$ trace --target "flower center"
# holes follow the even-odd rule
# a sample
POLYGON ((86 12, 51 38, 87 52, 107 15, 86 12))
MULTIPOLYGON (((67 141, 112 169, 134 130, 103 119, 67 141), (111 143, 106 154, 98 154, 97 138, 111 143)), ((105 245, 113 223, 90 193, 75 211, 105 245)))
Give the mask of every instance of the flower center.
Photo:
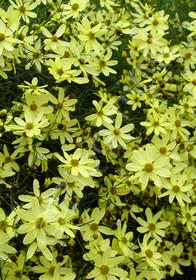
POLYGON ((64 54, 63 58, 64 57, 65 58, 69 58, 70 56, 70 52, 69 51, 65 51, 64 54))
POLYGON ((145 252, 145 253, 148 258, 152 258, 153 256, 153 252, 149 249, 148 248, 145 252))
POLYGON ((19 6, 19 11, 22 13, 24 13, 26 10, 25 6, 21 6, 20 8, 19 6))
POLYGON ((52 42, 57 42, 58 41, 58 37, 55 35, 54 34, 51 38, 52 42))
POLYGON ((193 85, 196 85, 196 79, 195 79, 192 81, 193 85))
POLYGON ((114 196, 117 192, 117 191, 116 187, 112 187, 111 190, 111 192, 114 196))
POLYGON ((71 7, 73 11, 77 10, 79 8, 79 4, 78 3, 74 3, 71 7))
POLYGON ((108 274, 109 270, 109 267, 105 265, 103 265, 100 269, 101 273, 104 275, 108 274))
POLYGON ((171 257, 171 261, 175 263, 178 262, 178 256, 176 255, 172 255, 171 257))
POLYGON ((114 133, 115 135, 119 135, 120 133, 120 129, 114 129, 114 133))
POLYGON ((185 54, 185 58, 187 59, 191 58, 192 54, 189 52, 185 54))
POLYGON ((98 227, 98 224, 96 223, 91 223, 90 225, 90 229, 93 231, 97 231, 98 227))
POLYGON ((5 158, 5 163, 8 163, 12 161, 12 160, 11 156, 9 156, 5 158))
POLYGON ((39 228, 40 229, 44 227, 45 226, 45 222, 43 218, 41 217, 37 219, 35 223, 36 224, 36 228, 39 228))
POLYGON ((172 191, 176 193, 180 192, 180 187, 178 185, 174 185, 172 188, 172 191))
POLYGON ((192 218, 191 217, 190 213, 186 213, 186 218, 188 219, 192 218))
POLYGON ((5 40, 5 35, 2 33, 0 33, 0 42, 5 40))
POLYGON ((30 108, 32 111, 36 111, 37 110, 37 106, 34 102, 33 104, 31 104, 30 108))
POLYGON ((161 147, 159 151, 160 151, 161 154, 165 154, 167 150, 165 147, 161 147))
POLYGON ((27 128, 25 129, 31 130, 29 129, 33 129, 34 125, 32 122, 28 122, 30 123, 27 123, 25 127, 27 128))
POLYGON ((99 63, 99 64, 101 68, 106 66, 106 62, 104 60, 100 60, 99 63))
POLYGON ((159 125, 159 121, 155 121, 153 124, 154 127, 158 127, 159 125))
POLYGON ((80 57, 79 62, 81 65, 85 65, 85 61, 82 57, 81 59, 80 57))
POLYGON ((152 223, 148 224, 148 227, 149 231, 154 231, 156 228, 156 224, 152 223))
POLYGON ((178 127, 182 126, 181 125, 181 121, 180 120, 176 120, 175 122, 175 126, 178 127))
POLYGON ((125 236, 121 238, 121 242, 124 244, 127 244, 128 241, 126 237, 125 236))
POLYGON ((151 172, 153 169, 153 165, 150 163, 146 163, 144 167, 144 171, 149 172, 151 172))
POLYGON ((0 220, 0 230, 1 228, 4 232, 6 230, 7 226, 7 221, 6 220, 2 220, 1 222, 0 220))
POLYGON ((156 20, 158 19, 154 19, 152 23, 155 27, 156 26, 160 23, 156 20))
POLYGON ((94 33, 90 31, 88 34, 88 36, 90 40, 94 40, 95 38, 95 37, 94 33))
POLYGON ((75 159, 72 159, 70 163, 73 167, 74 165, 74 167, 79 165, 79 160, 75 159))
POLYGON ((61 68, 57 70, 57 74, 61 75, 60 76, 65 72, 61 69, 63 68, 61 68))
POLYGON ((51 275, 55 275, 54 274, 55 267, 53 266, 51 266, 48 271, 51 275))

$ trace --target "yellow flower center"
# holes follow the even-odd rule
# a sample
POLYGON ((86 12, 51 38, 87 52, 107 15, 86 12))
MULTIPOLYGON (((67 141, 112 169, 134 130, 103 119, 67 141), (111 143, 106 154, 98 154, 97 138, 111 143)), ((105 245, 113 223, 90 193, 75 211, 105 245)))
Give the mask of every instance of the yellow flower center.
POLYGON ((178 262, 178 256, 176 255, 172 255, 171 257, 171 261, 175 263, 178 262))
POLYGON ((0 220, 0 229, 4 231, 7 229, 7 221, 6 220, 2 220, 1 222, 0 220))
POLYGON ((145 252, 145 253, 148 258, 152 258, 153 256, 153 252, 149 249, 148 248, 145 252))
POLYGON ((5 163, 8 163, 12 161, 12 160, 11 156, 9 156, 5 158, 5 163))
POLYGON ((149 231, 154 231, 156 228, 156 224, 152 223, 149 223, 148 226, 149 231))
POLYGON ((182 126, 181 125, 181 121, 180 120, 176 120, 175 122, 175 126, 178 127, 182 126))
POLYGON ((5 40, 5 34, 1 33, 0 34, 0 42, 5 40))
POLYGON ((85 61, 82 57, 81 59, 80 57, 79 62, 81 65, 85 65, 85 61))
POLYGON ((159 23, 157 19, 154 19, 152 23, 154 26, 157 26, 159 23))
POLYGON ((126 237, 125 236, 121 238, 121 242, 124 244, 127 244, 128 241, 126 237))
POLYGON ((105 265, 103 265, 100 269, 101 273, 104 275, 108 274, 109 270, 109 267, 105 265))
POLYGON ((74 167, 79 165, 79 160, 75 159, 72 159, 70 163, 73 167, 74 165, 74 167))
POLYGON ((191 58, 192 54, 189 52, 185 54, 185 58, 187 59, 191 58))
POLYGON ((64 54, 63 58, 64 57, 65 58, 69 58, 70 56, 70 52, 69 51, 65 51, 64 54))
POLYGON ((66 223, 65 219, 61 217, 59 218, 58 218, 57 222, 61 225, 65 225, 66 223))
POLYGON ((95 37, 94 33, 90 31, 88 34, 88 36, 90 40, 94 40, 95 38, 95 37))
POLYGON ((54 34, 51 38, 52 42, 57 42, 58 41, 58 37, 55 35, 54 34))
POLYGON ((62 68, 61 68, 57 70, 57 74, 59 74, 61 76, 64 72, 62 68))
POLYGON ((159 121, 155 121, 153 124, 154 127, 158 127, 159 125, 159 121))
POLYGON ((39 228, 40 229, 44 227, 45 226, 45 222, 43 218, 41 217, 37 219, 35 223, 36 224, 36 228, 39 228))
POLYGON ((90 229, 93 231, 97 231, 98 227, 98 224, 96 223, 91 223, 90 225, 90 229))
POLYGON ((111 192, 114 196, 117 192, 117 191, 116 187, 112 187, 111 190, 111 192))
POLYGON ((115 135, 119 135, 120 133, 120 129, 114 129, 114 133, 115 135))
POLYGON ((174 185, 172 188, 172 191, 176 193, 180 192, 180 187, 178 185, 174 185))
POLYGON ((31 104, 30 108, 32 111, 36 111, 37 110, 37 106, 34 102, 33 104, 31 104))
POLYGON ((193 85, 196 85, 196 79, 195 79, 192 81, 193 85))
POLYGON ((169 57, 169 53, 165 53, 163 56, 164 58, 168 58, 169 57))
POLYGON ((106 66, 106 62, 104 60, 100 60, 99 63, 99 65, 101 68, 106 66))
POLYGON ((19 6, 19 11, 22 13, 24 13, 26 10, 25 6, 21 6, 20 8, 19 6))
POLYGON ((159 151, 160 151, 161 154, 165 154, 167 150, 165 147, 161 147, 159 151))
POLYGON ((54 274, 55 267, 53 266, 51 266, 48 271, 51 275, 55 275, 54 274))
POLYGON ((184 109, 188 109, 189 108, 189 104, 185 103, 183 105, 184 109))
POLYGON ((144 167, 144 171, 149 172, 151 172, 153 169, 153 165, 150 163, 146 163, 144 167))
POLYGON ((79 4, 78 3, 74 3, 71 7, 73 11, 77 10, 79 8, 79 4))
POLYGON ((33 129, 34 125, 31 121, 30 123, 27 123, 25 127, 26 127, 27 130, 33 129))
POLYGON ((186 213, 186 218, 188 219, 192 218, 191 217, 190 213, 186 213))

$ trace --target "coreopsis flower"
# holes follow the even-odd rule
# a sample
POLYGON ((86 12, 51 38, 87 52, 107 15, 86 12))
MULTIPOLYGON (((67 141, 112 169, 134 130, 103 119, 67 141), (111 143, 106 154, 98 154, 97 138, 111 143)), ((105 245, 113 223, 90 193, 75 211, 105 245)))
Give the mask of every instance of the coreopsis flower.
POLYGON ((130 131, 132 131, 134 127, 134 125, 132 124, 128 124, 124 126, 122 126, 122 115, 120 112, 116 117, 115 124, 113 125, 109 123, 104 123, 104 126, 108 129, 104 129, 99 131, 99 135, 104 137, 104 144, 106 144, 111 143, 113 148, 117 148, 118 144, 124 148, 124 149, 128 149, 127 148, 126 142, 133 139, 134 138, 130 135, 130 131))
POLYGON ((36 18, 38 14, 31 11, 36 8, 38 4, 37 3, 37 2, 32 3, 28 1, 16 0, 16 3, 10 0, 9 1, 13 7, 17 10, 19 20, 21 18, 28 24, 30 23, 29 18, 36 18))
POLYGON ((170 269, 171 268, 169 272, 170 276, 174 276, 175 272, 176 272, 179 274, 183 274, 182 269, 181 271, 180 265, 185 266, 189 266, 190 264, 190 260, 185 260, 185 259, 181 257, 183 252, 183 246, 182 242, 181 242, 176 245, 171 246, 169 251, 165 251, 162 256, 163 261, 165 265, 169 265, 170 269))
POLYGON ((101 174, 100 172, 96 170, 97 165, 98 167, 99 161, 92 158, 90 158, 90 154, 89 151, 78 148, 79 149, 76 149, 74 153, 69 155, 68 153, 63 150, 64 157, 60 156, 59 154, 55 153, 56 157, 64 164, 59 165, 59 168, 63 168, 67 173, 71 173, 74 176, 81 176, 87 178, 91 176, 99 177, 101 174))
POLYGON ((27 85, 19 85, 18 87, 24 90, 24 95, 30 94, 33 95, 43 95, 43 93, 48 93, 48 91, 43 88, 47 87, 47 85, 41 86, 37 86, 38 84, 38 80, 35 76, 32 80, 32 82, 30 83, 26 81, 23 82, 27 85))
POLYGON ((119 63, 118 62, 117 60, 110 60, 110 59, 112 56, 112 51, 109 51, 106 55, 102 53, 99 54, 98 57, 93 56, 92 68, 99 72, 97 73, 102 73, 106 76, 109 76, 110 73, 114 74, 118 73, 115 70, 108 66, 113 66, 119 63))
POLYGON ((181 212, 181 216, 182 214, 181 218, 182 224, 185 225, 188 231, 188 232, 192 232, 192 230, 196 228, 196 208, 195 206, 191 207, 189 207, 189 204, 186 204, 183 208, 182 206, 180 210, 181 212))
POLYGON ((62 24, 58 29, 55 34, 52 34, 43 26, 42 25, 40 29, 44 36, 45 36, 49 39, 45 39, 44 41, 45 47, 43 48, 47 51, 50 50, 55 51, 60 48, 64 48, 66 45, 67 44, 63 41, 59 39, 64 33, 66 28, 66 25, 64 24, 62 24))
POLYGON ((142 103, 140 102, 144 100, 143 95, 142 97, 139 93, 133 92, 130 94, 131 93, 127 94, 126 95, 126 96, 129 100, 127 102, 128 105, 132 105, 132 109, 134 112, 137 108, 141 108, 142 103))
POLYGON ((160 53, 155 56, 155 59, 159 62, 163 62, 167 64, 168 64, 172 61, 177 60, 175 59, 179 57, 182 55, 178 53, 179 49, 176 47, 170 48, 167 46, 165 47, 164 47, 160 49, 160 53))
POLYGON ((60 7, 62 7, 62 14, 63 18, 67 19, 71 17, 76 18, 80 15, 81 12, 85 10, 86 7, 89 2, 89 0, 70 0, 68 4, 64 4, 60 7))
POLYGON ((103 225, 99 225, 99 224, 104 216, 105 214, 105 210, 103 209, 99 210, 99 208, 97 207, 95 208, 94 208, 90 216, 88 212, 89 212, 90 209, 83 211, 81 218, 83 219, 83 223, 80 228, 83 238, 86 241, 91 241, 100 237, 102 234, 111 235, 113 234, 113 230, 108 227, 103 225))
POLYGON ((103 51, 103 48, 96 38, 98 38, 104 34, 107 33, 107 30, 102 28, 102 24, 98 24, 93 27, 91 27, 91 22, 86 18, 88 17, 84 17, 81 23, 77 23, 78 30, 79 34, 78 36, 81 41, 85 42, 85 50, 88 54, 90 50, 94 50, 97 54, 98 53, 101 51, 103 51))
POLYGON ((185 92, 189 92, 195 99, 196 97, 196 71, 193 72, 188 69, 184 74, 181 74, 183 78, 187 81, 187 83, 184 87, 183 89, 185 92))
POLYGON ((11 128, 15 131, 12 133, 21 135, 21 134, 25 133, 27 137, 30 137, 37 136, 39 139, 41 135, 41 128, 43 128, 49 125, 48 121, 47 119, 43 119, 43 114, 41 113, 38 114, 36 118, 33 118, 31 114, 29 112, 25 112, 24 116, 25 120, 21 119, 22 118, 15 117, 14 120, 16 123, 16 125, 12 125, 11 128))
POLYGON ((168 20, 169 16, 170 15, 164 15, 164 11, 163 10, 156 13, 152 14, 152 16, 147 18, 145 22, 146 26, 147 24, 146 30, 148 30, 158 33, 156 34, 161 34, 161 35, 165 33, 165 31, 169 28, 167 20, 168 20))
POLYGON ((159 115, 153 112, 151 115, 151 113, 147 114, 147 120, 149 120, 150 121, 145 121, 140 123, 140 125, 144 126, 148 128, 146 132, 147 135, 149 135, 154 132, 157 136, 162 133, 165 134, 167 132, 165 128, 166 126, 166 128, 171 126, 170 122, 167 122, 167 119, 168 117, 166 113, 162 115, 159 115))
POLYGON ((177 110, 175 108, 171 107, 170 107, 168 111, 168 121, 169 121, 171 125, 167 129, 172 131, 171 134, 172 139, 176 139, 178 136, 182 137, 183 140, 187 140, 187 139, 190 134, 190 132, 184 127, 189 126, 190 126, 190 122, 183 119, 179 111, 178 113, 177 110))
POLYGON ((95 264, 95 268, 89 273, 87 274, 86 279, 103 280, 107 280, 111 279, 116 280, 120 278, 118 277, 126 277, 128 273, 124 270, 123 269, 118 267, 118 264, 122 263, 124 259, 124 256, 120 256, 116 257, 111 256, 112 251, 111 247, 108 247, 105 252, 101 256, 100 254, 95 257, 94 260, 95 264))
POLYGON ((65 267, 65 265, 68 261, 69 257, 68 255, 62 255, 58 254, 55 250, 55 252, 53 252, 54 257, 53 260, 49 261, 48 259, 41 255, 39 259, 40 261, 39 265, 34 266, 32 269, 35 273, 41 274, 40 279, 54 280, 60 279, 69 280, 74 280, 76 275, 73 272, 71 268, 65 267))
POLYGON ((149 266, 155 270, 158 271, 160 270, 160 268, 163 264, 161 260, 161 255, 158 251, 158 246, 156 245, 157 241, 154 239, 150 241, 149 242, 149 237, 148 239, 147 235, 144 235, 143 242, 139 244, 141 249, 141 251, 139 254, 141 258, 145 258, 144 259, 149 266))
POLYGON ((189 193, 189 192, 193 187, 193 183, 186 183, 187 179, 187 177, 185 174, 179 175, 172 173, 170 177, 170 180, 166 180, 163 185, 163 187, 167 190, 158 196, 161 198, 167 196, 169 196, 169 203, 172 203, 174 199, 176 199, 182 208, 186 204, 183 202, 191 203, 191 199, 189 193))
POLYGON ((40 205, 38 200, 35 196, 31 202, 31 209, 26 210, 22 209, 17 209, 17 214, 21 219, 24 223, 18 228, 17 232, 20 234, 26 234, 23 240, 24 245, 30 244, 27 251, 27 259, 30 259, 34 254, 38 248, 48 260, 53 260, 53 255, 47 247, 50 243, 48 235, 53 236, 57 233, 57 231, 53 224, 56 220, 58 213, 57 209, 49 203, 47 208, 43 210, 40 205))
MULTIPOLYGON (((1 19, 0 24, 0 56, 2 56, 2 55, 5 50, 9 52, 13 52, 14 50, 14 44, 21 42, 17 39, 12 37, 14 36, 13 35, 17 29, 17 25, 16 24, 12 24, 14 25, 8 27, 1 19)), ((4 65, 4 63, 0 63, 2 64, 3 67, 4 65)))
POLYGON ((17 224, 18 220, 18 218, 16 216, 16 211, 14 210, 11 212, 9 216, 6 216, 6 215, 3 209, 1 207, 0 209, 0 232, 6 232, 9 236, 10 238, 14 237, 15 231, 15 224, 17 224))
POLYGON ((139 182, 141 183, 141 187, 143 191, 147 186, 150 179, 151 180, 152 180, 156 186, 160 187, 162 184, 161 178, 168 177, 170 176, 169 163, 169 159, 166 157, 160 157, 157 153, 155 147, 150 145, 146 145, 146 149, 144 151, 141 147, 138 151, 136 150, 133 151, 131 162, 126 165, 126 169, 130 171, 135 173, 131 178, 131 180, 134 180, 135 178, 139 178, 139 182))
POLYGON ((133 258, 133 253, 134 245, 131 241, 133 238, 133 233, 132 231, 128 231, 126 234, 127 227, 127 223, 125 221, 123 225, 122 226, 121 220, 118 219, 117 222, 117 228, 114 232, 114 236, 118 239, 119 247, 122 251, 124 255, 125 256, 129 256, 127 257, 133 258))
POLYGON ((95 126, 99 127, 105 123, 112 123, 113 121, 107 116, 109 116, 113 115, 117 113, 117 107, 112 104, 114 103, 109 103, 104 106, 103 102, 101 99, 98 103, 96 100, 93 100, 92 102, 95 107, 94 112, 94 113, 86 117, 85 116, 85 120, 92 122, 95 126))
POLYGON ((18 152, 14 151, 11 155, 9 154, 8 149, 6 144, 4 144, 3 149, 4 154, 0 152, 0 167, 2 164, 5 168, 7 166, 11 170, 13 169, 18 172, 20 170, 20 166, 18 164, 14 159, 18 158, 17 157, 18 152))
POLYGON ((141 232, 139 233, 145 233, 149 239, 149 237, 151 237, 155 238, 157 241, 161 242, 162 238, 161 240, 160 236, 163 237, 165 236, 165 232, 164 229, 168 227, 170 224, 170 222, 166 221, 164 221, 158 222, 162 214, 162 211, 157 212, 155 215, 153 215, 151 210, 148 206, 148 208, 146 208, 145 212, 147 219, 147 221, 146 221, 139 217, 135 220, 142 226, 138 227, 137 226, 137 231, 141 232))
POLYGON ((11 238, 8 234, 2 231, 0 231, 0 261, 4 260, 5 261, 9 260, 9 258, 7 254, 15 254, 17 252, 16 249, 9 245, 8 243, 11 238))

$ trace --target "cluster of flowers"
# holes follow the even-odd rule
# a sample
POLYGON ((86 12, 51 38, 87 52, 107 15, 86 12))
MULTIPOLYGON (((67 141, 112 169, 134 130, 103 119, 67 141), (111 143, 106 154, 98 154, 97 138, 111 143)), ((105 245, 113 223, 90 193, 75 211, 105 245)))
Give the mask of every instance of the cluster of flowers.
POLYGON ((19 69, 30 79, 24 80, 12 90, 22 95, 14 100, 11 108, 0 110, 0 134, 1 140, 0 167, 0 275, 3 280, 20 279, 61 280, 84 279, 107 280, 160 280, 176 274, 183 274, 183 266, 196 266, 196 132, 195 128, 196 86, 196 13, 189 12, 190 22, 184 22, 183 27, 188 34, 186 41, 174 46, 166 38, 169 28, 168 15, 136 0, 125 0, 124 7, 112 0, 100 0, 95 4, 89 0, 35 0, 11 0, 0 5, 0 70, 1 80, 13 80, 12 71, 17 77, 19 69), (85 114, 80 112, 80 102, 87 100, 85 114), (94 93, 88 89, 81 93, 81 89, 90 86, 94 93), (80 88, 74 89, 75 84, 80 84, 80 88))

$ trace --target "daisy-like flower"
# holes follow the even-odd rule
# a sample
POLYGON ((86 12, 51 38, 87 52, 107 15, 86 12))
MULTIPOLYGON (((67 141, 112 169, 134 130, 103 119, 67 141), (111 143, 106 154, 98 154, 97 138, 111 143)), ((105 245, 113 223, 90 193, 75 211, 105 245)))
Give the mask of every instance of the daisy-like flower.
POLYGON ((117 224, 117 228, 114 232, 114 236, 117 237, 119 245, 119 247, 122 251, 124 255, 125 256, 129 256, 127 257, 133 258, 133 251, 134 245, 131 241, 133 238, 133 233, 134 232, 130 231, 126 233, 127 228, 127 224, 125 221, 123 225, 122 226, 121 220, 118 219, 117 224))
MULTIPOLYGON (((21 42, 17 39, 13 38, 13 34, 14 34, 17 28, 17 25, 12 24, 14 25, 8 27, 1 19, 0 24, 0 57, 2 54, 4 50, 5 52, 5 50, 10 52, 14 51, 14 43, 19 43, 21 42)), ((4 63, 0 63, 2 64, 3 67, 4 65, 4 63)), ((1 62, 1 58, 0 60, 1 62)))
POLYGON ((116 257, 111 256, 112 251, 111 247, 108 247, 105 251, 102 256, 100 254, 95 257, 94 260, 95 264, 95 268, 89 273, 87 275, 86 279, 103 280, 111 280, 109 279, 116 280, 120 278, 118 277, 126 277, 128 273, 124 270, 123 269, 118 267, 118 264, 122 263, 124 259, 124 256, 120 256, 116 257))
POLYGON ((113 115, 117 113, 117 107, 112 104, 114 103, 109 103, 104 106, 103 107, 103 102, 101 99, 98 103, 96 100, 93 100, 93 105, 95 106, 94 113, 86 117, 85 116, 85 120, 92 122, 95 126, 99 127, 105 123, 112 123, 113 121, 107 116, 113 115))
POLYGON ((98 167, 99 162, 98 160, 94 160, 94 159, 90 157, 89 151, 78 148, 75 151, 72 155, 70 155, 66 152, 63 149, 64 158, 58 154, 56 153, 55 152, 56 157, 64 164, 59 165, 59 168, 63 168, 67 173, 71 173, 74 176, 81 176, 87 178, 91 176, 93 176, 97 177, 101 176, 101 173, 96 170, 97 165, 98 167))
POLYGON ((47 85, 41 86, 37 86, 38 84, 38 80, 35 76, 32 80, 32 82, 30 83, 26 81, 23 82, 27 85, 20 85, 17 87, 24 90, 24 95, 30 94, 33 95, 42 95, 44 93, 48 93, 48 91, 43 88, 47 87, 47 85))
POLYGON ((193 183, 190 183, 186 184, 187 178, 186 174, 178 175, 172 173, 170 177, 170 180, 165 181, 163 185, 163 187, 167 190, 158 196, 161 198, 167 196, 169 196, 169 203, 172 203, 175 198, 179 203, 181 207, 184 207, 185 204, 184 201, 188 203, 191 203, 190 195, 188 193, 193 187, 193 183))
POLYGON ((182 214, 181 220, 183 225, 186 225, 188 231, 190 232, 194 229, 196 228, 196 207, 194 206, 190 208, 189 209, 189 204, 185 204, 187 205, 185 207, 181 207, 180 212, 181 210, 181 216, 182 214))
POLYGON ((38 248, 48 260, 52 260, 53 256, 47 246, 50 242, 48 236, 49 235, 56 236, 57 231, 53 224, 56 220, 58 213, 57 209, 49 203, 47 208, 43 210, 40 205, 38 200, 35 196, 31 202, 31 209, 26 210, 22 209, 17 209, 17 215, 22 219, 23 223, 18 229, 17 232, 20 234, 26 234, 23 240, 24 245, 30 244, 27 251, 27 259, 30 259, 34 254, 37 249, 38 248))
POLYGON ((96 71, 98 71, 98 73, 102 73, 106 76, 109 76, 110 73, 114 74, 118 73, 113 69, 108 66, 113 66, 119 63, 118 62, 117 60, 110 60, 110 59, 112 56, 112 51, 107 51, 109 52, 105 55, 102 53, 101 53, 97 56, 100 58, 95 57, 93 58, 92 67, 96 71))
POLYGON ((104 129, 99 131, 99 135, 104 137, 104 144, 106 144, 111 143, 111 144, 113 148, 117 148, 118 144, 124 148, 125 149, 127 149, 126 141, 132 140, 135 137, 133 137, 128 133, 133 130, 134 126, 133 124, 128 124, 122 127, 122 114, 120 113, 116 115, 115 125, 109 124, 111 123, 104 123, 104 126, 108 129, 104 129))
POLYGON ((144 235, 143 242, 139 244, 141 249, 141 252, 139 253, 140 257, 144 258, 144 259, 149 266, 155 270, 158 271, 160 270, 160 268, 163 264, 161 261, 161 255, 158 251, 158 248, 156 244, 158 242, 154 239, 150 241, 147 235, 144 235))
POLYGON ((1 153, 0 151, 0 165, 4 164, 3 165, 4 167, 8 166, 11 171, 13 169, 18 172, 20 169, 20 167, 14 159, 18 157, 17 156, 18 152, 15 151, 10 155, 8 151, 6 143, 5 145, 4 143, 3 150, 4 153, 1 153))
POLYGON ((163 237, 165 236, 165 232, 164 229, 168 227, 170 224, 171 223, 166 221, 158 222, 157 222, 161 216, 162 215, 162 211, 157 212, 153 217, 153 215, 151 210, 148 206, 148 208, 146 208, 145 212, 147 219, 147 221, 146 221, 139 217, 138 216, 137 221, 141 226, 137 228, 137 231, 141 232, 139 233, 144 233, 146 234, 148 238, 153 237, 158 241, 161 242, 162 238, 161 240, 160 236, 163 237))
POLYGON ((163 10, 157 13, 155 13, 150 17, 147 18, 145 22, 147 25, 146 30, 148 30, 158 33, 156 34, 161 34, 161 35, 165 33, 165 30, 169 29, 167 21, 169 17, 169 15, 165 15, 164 17, 164 12, 163 10))
POLYGON ((154 132, 157 136, 161 133, 165 134, 167 132, 165 128, 171 126, 171 125, 168 121, 167 123, 167 118, 168 118, 167 114, 159 115, 153 112, 154 113, 151 113, 147 114, 147 118, 149 121, 150 122, 146 121, 142 122, 139 124, 148 128, 146 132, 147 135, 149 135, 154 132))
POLYGON ((6 216, 2 208, 0 208, 0 232, 6 232, 9 236, 10 238, 14 237, 15 229, 15 227, 14 229, 16 223, 18 222, 18 218, 16 216, 16 211, 14 210, 11 212, 9 216, 6 216))
POLYGON ((128 105, 132 105, 132 109, 134 112, 137 108, 141 108, 141 104, 143 104, 140 102, 144 100, 143 95, 142 97, 139 93, 133 92, 130 94, 126 94, 126 97, 129 99, 127 103, 128 105))
POLYGON ((183 252, 183 246, 182 242, 181 242, 176 245, 171 246, 170 250, 163 253, 162 257, 164 264, 170 267, 170 271, 169 272, 170 276, 174 276, 175 272, 176 272, 179 274, 183 274, 183 272, 181 270, 180 265, 187 266, 191 265, 190 264, 190 260, 186 260, 183 258, 181 256, 183 252))
POLYGON ((45 36, 49 39, 45 39, 44 41, 45 47, 43 48, 47 51, 50 50, 55 51, 60 48, 62 48, 66 46, 66 43, 59 39, 64 33, 66 28, 66 25, 64 24, 62 24, 58 29, 55 34, 52 34, 43 26, 42 25, 40 29, 44 36, 45 36))
POLYGON ((193 72, 188 69, 184 74, 181 74, 183 78, 187 81, 187 83, 184 87, 183 89, 185 92, 189 92, 195 99, 196 97, 196 71, 193 72))
POLYGON ((79 16, 80 12, 82 12, 86 7, 89 2, 89 0, 70 0, 69 3, 70 4, 64 4, 61 6, 63 10, 62 13, 63 18, 65 18, 67 19, 71 17, 76 18, 79 16))
POLYGON ((36 118, 33 118, 32 115, 29 114, 29 112, 25 112, 24 116, 25 118, 25 120, 20 119, 22 118, 15 117, 14 119, 17 125, 11 125, 10 128, 13 129, 14 132, 12 133, 17 134, 21 134, 26 133, 26 136, 29 137, 37 136, 39 139, 41 135, 41 128, 48 126, 49 124, 47 119, 43 119, 43 114, 41 113, 38 114, 36 118))
POLYGON ((18 18, 20 19, 21 18, 28 24, 30 23, 29 18, 36 18, 37 16, 37 14, 31 11, 36 8, 38 4, 37 3, 37 2, 32 3, 28 1, 16 0, 16 3, 10 0, 9 1, 13 7, 17 10, 18 14, 18 18))
POLYGON ((74 280, 75 278, 75 273, 73 273, 71 268, 65 267, 65 264, 68 262, 69 256, 65 255, 67 256, 58 255, 56 251, 54 252, 53 253, 54 257, 53 260, 49 261, 48 259, 43 256, 40 256, 39 261, 40 259, 40 264, 36 266, 35 265, 32 269, 35 273, 42 274, 40 277, 40 279, 54 280, 60 279, 69 280, 74 280))
POLYGON ((147 187, 149 180, 152 180, 155 184, 156 186, 160 187, 162 184, 161 177, 169 177, 170 175, 169 164, 169 160, 166 156, 161 158, 157 153, 154 146, 148 145, 146 145, 146 149, 145 150, 141 149, 133 151, 132 162, 131 162, 126 165, 126 169, 136 174, 131 177, 131 180, 134 180, 135 178, 139 178, 139 181, 141 184, 142 191, 143 190, 147 187))
POLYGON ((83 223, 80 228, 83 238, 86 241, 91 241, 96 239, 100 237, 102 232, 102 234, 111 235, 113 234, 113 232, 109 227, 101 225, 99 225, 100 221, 101 221, 105 214, 105 210, 103 209, 99 210, 99 208, 97 207, 95 208, 94 208, 91 214, 91 216, 87 213, 91 210, 89 209, 87 210, 82 212, 81 218, 83 219, 83 223))
POLYGON ((77 23, 78 31, 79 33, 80 31, 80 35, 78 35, 79 39, 84 42, 85 42, 85 50, 88 54, 90 51, 91 50, 95 50, 96 53, 98 53, 101 51, 103 51, 103 48, 96 38, 98 38, 104 34, 108 31, 102 28, 102 24, 98 24, 93 27, 91 27, 91 22, 86 18, 88 17, 84 17, 81 23, 77 23))

